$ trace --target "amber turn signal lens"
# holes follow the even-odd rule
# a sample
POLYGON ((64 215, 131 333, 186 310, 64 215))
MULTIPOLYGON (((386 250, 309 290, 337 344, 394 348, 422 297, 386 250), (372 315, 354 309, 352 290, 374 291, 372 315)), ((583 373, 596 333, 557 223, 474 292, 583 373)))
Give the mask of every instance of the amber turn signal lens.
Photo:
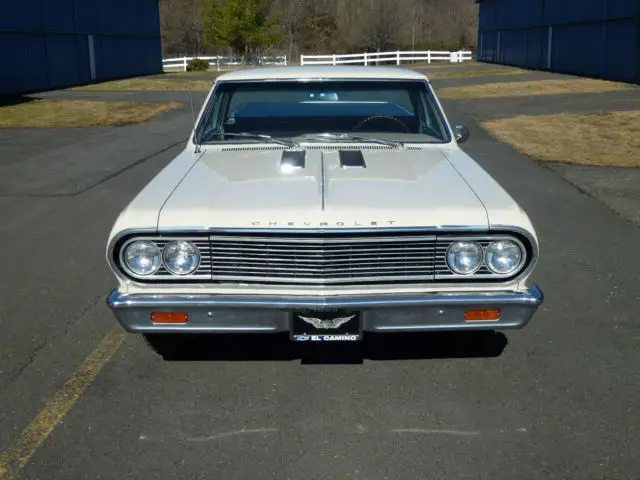
POLYGON ((465 321, 495 321, 499 320, 500 316, 500 309, 489 309, 487 310, 467 310, 464 315, 465 321))
POLYGON ((168 324, 181 324, 188 323, 188 315, 183 312, 152 312, 151 317, 153 323, 168 324))

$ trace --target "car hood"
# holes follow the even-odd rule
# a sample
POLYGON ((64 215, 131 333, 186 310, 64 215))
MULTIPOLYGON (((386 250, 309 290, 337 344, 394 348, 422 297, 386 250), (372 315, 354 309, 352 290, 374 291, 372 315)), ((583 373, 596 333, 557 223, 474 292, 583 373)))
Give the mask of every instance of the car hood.
POLYGON ((281 168, 282 150, 207 151, 197 161, 165 202, 159 214, 158 227, 184 229, 205 228, 292 228, 454 226, 487 226, 487 212, 475 193, 439 149, 434 147, 421 150, 374 149, 362 151, 363 167, 344 168, 338 151, 307 150, 304 168, 286 172, 281 168))

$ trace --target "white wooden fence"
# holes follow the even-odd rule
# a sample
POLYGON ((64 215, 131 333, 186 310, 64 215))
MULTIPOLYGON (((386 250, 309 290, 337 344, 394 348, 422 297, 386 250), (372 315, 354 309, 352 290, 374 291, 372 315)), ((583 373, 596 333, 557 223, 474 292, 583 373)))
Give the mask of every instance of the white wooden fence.
MULTIPOLYGON (((218 71, 225 67, 232 67, 244 64, 239 58, 218 56, 199 56, 197 57, 183 57, 163 59, 163 69, 166 71, 187 71, 187 66, 189 61, 196 58, 208 61, 210 68, 216 68, 218 71)), ((270 65, 287 65, 287 56, 264 56, 262 57, 258 57, 258 64, 255 66, 270 65)))
POLYGON ((376 65, 382 63, 395 63, 397 66, 404 62, 424 62, 431 63, 435 61, 447 61, 453 63, 459 63, 472 60, 472 51, 395 51, 393 52, 366 53, 339 55, 301 55, 300 60, 300 65, 340 65, 351 64, 376 65))

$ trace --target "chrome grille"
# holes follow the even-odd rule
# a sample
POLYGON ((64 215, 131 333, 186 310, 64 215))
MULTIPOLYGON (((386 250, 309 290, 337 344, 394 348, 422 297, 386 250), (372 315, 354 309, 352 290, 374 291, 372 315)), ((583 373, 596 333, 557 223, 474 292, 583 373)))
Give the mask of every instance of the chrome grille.
MULTIPOLYGON (((156 236, 131 236, 116 248, 114 261, 121 266, 122 260, 118 255, 129 242, 135 240, 149 240, 155 242, 161 250, 171 241, 177 239, 189 240, 197 245, 201 254, 201 261, 194 274, 182 276, 171 275, 163 265, 156 274, 145 277, 136 277, 124 271, 126 275, 138 281, 157 281, 162 283, 185 282, 211 283, 236 285, 319 286, 348 286, 394 284, 420 284, 437 282, 504 281, 504 277, 491 273, 484 264, 475 274, 466 276, 455 274, 446 265, 446 252, 451 243, 461 240, 478 241, 484 249, 493 240, 504 239, 520 240, 509 234, 494 234, 484 235, 420 232, 290 232, 236 232, 156 236)), ((529 263, 528 253, 521 269, 529 263)))
POLYGON ((380 236, 344 235, 329 237, 318 235, 300 236, 227 236, 217 235, 211 237, 212 280, 218 282, 274 284, 345 285, 371 284, 395 282, 403 283, 424 282, 433 280, 434 268, 435 236, 380 236))

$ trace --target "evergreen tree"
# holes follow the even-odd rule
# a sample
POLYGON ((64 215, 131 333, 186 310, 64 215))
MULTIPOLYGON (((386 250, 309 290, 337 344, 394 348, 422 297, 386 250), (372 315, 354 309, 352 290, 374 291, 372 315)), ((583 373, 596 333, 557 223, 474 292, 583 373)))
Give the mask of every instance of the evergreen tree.
POLYGON ((281 40, 282 35, 279 23, 279 18, 269 18, 269 1, 265 0, 206 0, 204 12, 205 39, 207 43, 214 45, 229 46, 238 54, 245 56, 251 51, 258 47, 276 43, 281 40))

